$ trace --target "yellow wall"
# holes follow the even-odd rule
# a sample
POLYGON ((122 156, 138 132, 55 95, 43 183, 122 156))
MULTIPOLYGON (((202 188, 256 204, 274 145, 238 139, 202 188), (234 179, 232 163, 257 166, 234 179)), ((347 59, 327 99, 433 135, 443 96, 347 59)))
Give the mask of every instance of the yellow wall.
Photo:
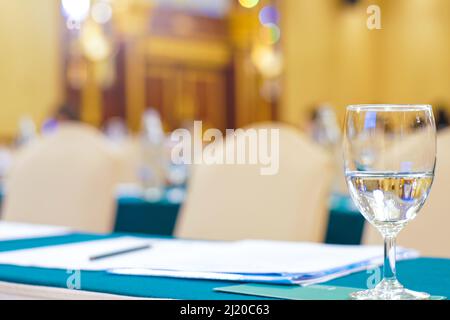
POLYGON ((60 58, 58 42, 60 29, 59 24, 58 1, 52 0, 13 0, 0 0, 0 140, 14 137, 17 130, 17 122, 21 115, 29 115, 39 124, 60 99, 62 93, 60 78, 60 58))
POLYGON ((438 100, 442 100, 450 106, 450 0, 400 0, 392 1, 384 0, 383 12, 385 12, 385 28, 382 32, 383 44, 380 54, 381 77, 379 81, 381 97, 387 101, 410 103, 434 103, 438 100))
POLYGON ((343 5, 343 0, 281 0, 283 19, 283 40, 286 68, 284 79, 284 93, 280 114, 281 119, 295 124, 304 123, 311 106, 318 103, 328 102, 336 106, 338 113, 342 119, 346 105, 354 103, 432 103, 442 101, 450 107, 450 0, 363 0, 356 6, 343 5), (371 4, 380 4, 382 17, 382 30, 369 30, 366 26, 367 16, 366 9, 371 4))
POLYGON ((303 118, 305 110, 312 104, 318 101, 331 100, 331 81, 330 77, 332 65, 332 23, 335 17, 335 11, 328 0, 289 0, 280 2, 282 13, 282 35, 285 60, 285 74, 283 84, 282 106, 280 112, 280 118, 295 124, 303 118))

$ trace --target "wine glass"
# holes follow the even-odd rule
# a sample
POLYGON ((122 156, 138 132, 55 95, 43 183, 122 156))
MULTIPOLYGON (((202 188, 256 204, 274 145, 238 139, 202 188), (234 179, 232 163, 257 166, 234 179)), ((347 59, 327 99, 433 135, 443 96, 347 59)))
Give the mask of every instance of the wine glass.
POLYGON ((381 234, 384 239, 384 256, 383 279, 375 288, 350 294, 352 299, 379 300, 427 299, 431 296, 426 293, 410 291, 401 285, 396 276, 396 236, 417 215, 428 196, 433 181, 436 158, 436 130, 432 107, 428 105, 353 105, 347 107, 345 124, 344 147, 345 175, 351 197, 362 214, 381 234))

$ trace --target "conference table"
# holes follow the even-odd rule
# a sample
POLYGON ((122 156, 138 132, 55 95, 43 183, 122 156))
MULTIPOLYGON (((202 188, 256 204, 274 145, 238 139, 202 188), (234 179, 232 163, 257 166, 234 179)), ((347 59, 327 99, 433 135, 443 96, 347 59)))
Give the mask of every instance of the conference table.
MULTIPOLYGON (((66 270, 46 269, 8 265, 0 265, 0 297, 52 298, 114 299, 130 298, 197 299, 264 299, 259 297, 245 295, 221 293, 213 291, 214 288, 235 284, 225 281, 194 280, 157 277, 120 276, 97 271, 81 271, 82 286, 81 291, 67 289, 68 274, 66 270)), ((175 224, 183 202, 182 198, 170 196, 172 190, 168 188, 160 199, 150 200, 138 195, 118 195, 117 200, 117 213, 114 233, 107 235, 77 233, 61 236, 0 242, 0 252, 5 251, 109 238, 125 235, 137 235, 144 237, 172 237, 175 224)), ((413 289, 429 291, 435 295, 449 295, 450 283, 440 280, 450 278, 450 260, 425 258, 399 262, 399 268, 403 281, 413 289), (417 274, 425 275, 423 279, 417 277, 417 274), (428 274, 428 270, 434 270, 428 274)), ((330 199, 329 221, 325 239, 325 243, 360 244, 364 220, 346 195, 333 194, 330 199)), ((326 284, 364 288, 368 275, 365 271, 331 281, 326 284)))
MULTIPOLYGON (((67 289, 67 282, 70 275, 67 270, 51 269, 10 265, 0 265, 0 297, 54 298, 111 299, 134 298, 169 299, 211 300, 231 300, 266 299, 256 296, 215 292, 214 288, 222 287, 237 284, 236 282, 186 279, 150 276, 113 275, 103 271, 80 271, 80 290, 67 289)), ((450 297, 450 259, 426 258, 427 257, 398 262, 399 280, 410 289, 429 292, 433 295, 450 297)), ((114 233, 105 235, 78 233, 40 238, 4 241, 0 241, 0 252, 53 245, 111 238, 128 235, 123 233, 114 233)), ((371 274, 363 271, 326 282, 325 284, 358 288, 367 288, 366 283, 371 274)), ((149 238, 152 236, 143 236, 149 238)))
MULTIPOLYGON (((153 200, 146 198, 139 194, 117 194, 117 210, 114 231, 121 232, 165 236, 172 236, 175 226, 183 201, 182 191, 178 188, 169 188, 165 189, 161 197, 153 200)), ((365 220, 359 212, 354 206, 348 195, 342 194, 332 194, 329 203, 329 216, 327 229, 324 240, 325 243, 334 244, 360 244, 365 220)), ((0 188, 0 205, 2 198, 2 192, 0 188)))

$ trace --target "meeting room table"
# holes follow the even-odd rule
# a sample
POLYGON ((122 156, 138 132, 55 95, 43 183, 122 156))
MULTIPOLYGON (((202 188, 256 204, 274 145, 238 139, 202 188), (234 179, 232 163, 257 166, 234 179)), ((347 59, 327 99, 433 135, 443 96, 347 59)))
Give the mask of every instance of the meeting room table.
MULTIPOLYGON (((4 295, 8 295, 6 288, 14 288, 13 293, 30 298, 84 298, 88 297, 97 298, 153 298, 203 300, 228 300, 263 299, 265 298, 248 295, 217 292, 213 289, 240 283, 227 281, 203 280, 150 276, 118 275, 111 274, 105 271, 79 271, 80 283, 79 287, 67 289, 71 271, 66 270, 10 265, 0 265, 0 292, 4 295)), ((398 262, 398 268, 401 282, 410 289, 429 292, 433 295, 450 296, 450 259, 443 259, 424 257, 398 262)), ((112 238, 130 234, 118 233, 103 235, 80 233, 72 233, 70 234, 40 238, 0 241, 0 252, 39 247, 112 238)), ((342 286, 356 288, 366 288, 369 280, 373 278, 369 272, 363 271, 335 279, 325 283, 327 285, 342 286)), ((155 238, 150 236, 143 236, 149 238, 155 238)))
MULTIPOLYGON (((48 237, 18 240, 0 241, 0 252, 13 250, 112 238, 127 235, 151 238, 171 238, 177 217, 182 204, 182 197, 171 196, 169 188, 160 200, 151 200, 136 196, 121 196, 117 198, 118 204, 115 232, 105 235, 78 233, 48 237)), ((104 295, 117 295, 121 297, 161 298, 178 299, 264 299, 256 296, 216 292, 212 289, 235 284, 225 281, 182 279, 155 276, 147 277, 124 275, 115 275, 102 271, 81 271, 82 286, 80 291, 104 295)), ((400 261, 398 265, 400 279, 405 285, 414 290, 429 292, 434 295, 450 296, 450 259, 443 259, 427 257, 423 257, 412 260, 400 261)), ((330 216, 326 242, 331 243, 356 244, 360 242, 363 224, 364 222, 348 197, 344 195, 333 195, 330 202, 330 216)), ((46 288, 67 290, 68 270, 49 269, 8 265, 0 265, 0 289, 6 284, 25 285, 25 288, 46 288)), ((329 281, 325 284, 359 288, 366 288, 371 275, 367 270, 329 281)), ((56 297, 51 293, 46 293, 45 297, 56 297)))

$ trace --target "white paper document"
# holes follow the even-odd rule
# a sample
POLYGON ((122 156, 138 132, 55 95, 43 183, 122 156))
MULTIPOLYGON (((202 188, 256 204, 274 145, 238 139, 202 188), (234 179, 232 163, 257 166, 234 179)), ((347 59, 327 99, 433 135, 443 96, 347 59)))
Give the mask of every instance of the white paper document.
POLYGON ((38 225, 19 223, 12 222, 0 221, 0 241, 14 240, 32 238, 43 237, 58 236, 67 234, 71 232, 69 228, 65 227, 38 225))
MULTIPOLYGON (((149 239, 133 237, 120 237, 110 239, 93 241, 0 253, 0 264, 7 264, 48 268, 88 270, 107 270, 112 273, 133 275, 212 279, 282 283, 297 283, 306 284, 324 281, 366 268, 370 265, 379 264, 382 260, 383 248, 378 246, 346 246, 305 243, 250 240, 231 242, 210 242, 204 241, 149 239), (107 258, 91 261, 91 257, 142 246, 149 244, 150 248, 107 258)), ((416 257, 417 253, 399 248, 399 258, 416 257)))

